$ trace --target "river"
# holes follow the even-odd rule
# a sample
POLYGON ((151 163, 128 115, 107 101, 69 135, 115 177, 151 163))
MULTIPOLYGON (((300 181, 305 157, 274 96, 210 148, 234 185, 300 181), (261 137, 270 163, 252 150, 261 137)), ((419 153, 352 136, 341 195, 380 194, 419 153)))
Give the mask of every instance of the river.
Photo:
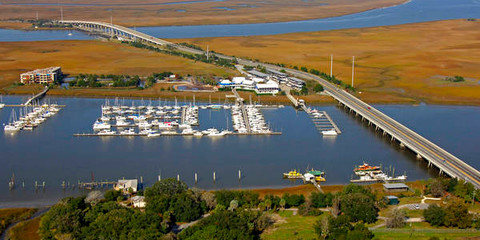
MULTIPOLYGON (((198 173, 199 179, 197 187, 207 189, 277 187, 293 186, 301 183, 282 179, 282 173, 293 169, 304 170, 308 167, 326 171, 327 184, 347 184, 352 177, 353 167, 364 162, 394 169, 396 174, 408 173, 408 180, 425 179, 438 173, 427 168, 423 161, 418 161, 412 152, 400 148, 346 112, 334 105, 317 106, 318 109, 327 111, 344 133, 336 137, 322 137, 306 114, 290 107, 261 110, 274 130, 284 132, 279 136, 230 136, 218 139, 186 137, 161 137, 157 138, 133 137, 73 137, 74 133, 91 132, 92 123, 99 115, 104 99, 51 97, 50 101, 68 106, 32 132, 23 131, 13 136, 0 132, 0 151, 2 155, 0 174, 0 207, 11 206, 41 206, 49 204, 64 196, 79 194, 78 190, 61 190, 62 181, 73 183, 90 180, 92 171, 96 180, 143 177, 146 185, 152 184, 160 173, 163 178, 180 176, 189 186, 194 186, 194 173, 198 173), (13 172, 17 177, 17 190, 8 191, 8 182, 13 172), (40 184, 45 181, 47 186, 45 190, 34 191, 35 180, 40 184), (243 180, 238 181, 238 170, 242 171, 243 180), (217 180, 213 184, 212 173, 216 173, 217 180), (25 181, 25 190, 21 186, 21 181, 25 181)), ((480 108, 464 106, 442 106, 376 105, 377 108, 436 143, 478 169, 480 164, 477 160, 480 150, 476 145, 480 140, 480 108)), ((231 119, 229 110, 200 110, 200 128, 205 129, 209 127, 226 128, 231 119)), ((12 109, 5 108, 0 111, 0 122, 7 123, 12 109)), ((27 97, 7 96, 3 99, 8 103, 20 103, 27 97)), ((139 106, 140 100, 134 100, 139 106)))
MULTIPOLYGON (((182 26, 136 27, 137 30, 159 38, 187 38, 210 37, 241 36, 266 35, 289 33, 355 28, 397 25, 401 24, 432 21, 454 19, 480 18, 480 0, 413 0, 404 4, 336 17, 299 21, 269 23, 243 24, 207 25, 182 26)), ((76 32, 71 36, 67 36, 67 31, 55 31, 52 35, 51 31, 38 31, 26 34, 22 31, 18 30, 8 30, 0 29, 0 41, 22 41, 45 40, 85 39, 92 38, 85 34, 76 32)))

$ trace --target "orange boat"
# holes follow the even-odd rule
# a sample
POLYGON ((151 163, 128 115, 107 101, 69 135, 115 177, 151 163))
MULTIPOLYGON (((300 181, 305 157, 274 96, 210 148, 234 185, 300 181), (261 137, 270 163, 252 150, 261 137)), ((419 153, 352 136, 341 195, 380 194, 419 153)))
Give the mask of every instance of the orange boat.
POLYGON ((363 175, 367 173, 381 173, 382 171, 380 167, 378 166, 370 166, 366 163, 365 163, 362 165, 356 166, 354 169, 355 174, 358 175, 363 175))

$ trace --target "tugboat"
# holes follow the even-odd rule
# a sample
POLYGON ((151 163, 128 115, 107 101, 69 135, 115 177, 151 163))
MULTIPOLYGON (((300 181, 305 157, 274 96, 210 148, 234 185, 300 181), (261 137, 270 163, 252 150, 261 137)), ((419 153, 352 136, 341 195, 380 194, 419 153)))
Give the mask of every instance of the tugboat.
POLYGON ((326 181, 325 176, 325 172, 317 170, 311 169, 311 170, 307 172, 311 174, 316 178, 314 179, 318 182, 324 182, 326 181))
POLYGON ((303 175, 299 172, 295 171, 297 170, 292 170, 287 173, 283 173, 283 177, 285 178, 292 179, 298 179, 303 178, 303 175))
POLYGON ((356 166, 354 169, 354 173, 359 176, 362 176, 368 174, 366 173, 370 173, 377 174, 382 173, 382 171, 380 167, 378 166, 370 166, 366 163, 365 163, 362 165, 356 166))

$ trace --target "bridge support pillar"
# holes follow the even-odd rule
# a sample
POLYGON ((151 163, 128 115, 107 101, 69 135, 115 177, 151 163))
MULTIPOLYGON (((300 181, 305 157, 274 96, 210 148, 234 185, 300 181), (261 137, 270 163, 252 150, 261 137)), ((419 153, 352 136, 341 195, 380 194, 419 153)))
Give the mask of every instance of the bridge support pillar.
POLYGON ((395 139, 392 135, 391 140, 392 141, 396 140, 395 139))
POLYGON ((430 168, 432 164, 430 160, 428 163, 428 167, 430 168))
POLYGON ((443 170, 441 168, 439 171, 439 175, 442 175, 443 174, 443 170))
MULTIPOLYGON (((419 161, 420 160, 422 159, 422 156, 419 154, 417 154, 416 157, 419 161)), ((428 163, 431 164, 431 162, 428 163)))
POLYGON ((402 149, 406 147, 405 146, 403 143, 400 143, 400 146, 402 149))

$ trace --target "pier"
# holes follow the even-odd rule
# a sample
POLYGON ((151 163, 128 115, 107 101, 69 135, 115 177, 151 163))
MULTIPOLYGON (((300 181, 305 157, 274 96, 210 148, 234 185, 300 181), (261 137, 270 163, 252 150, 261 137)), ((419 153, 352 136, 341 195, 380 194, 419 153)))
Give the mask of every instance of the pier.
POLYGON ((315 126, 320 132, 330 130, 334 128, 337 134, 343 133, 341 131, 335 123, 330 117, 326 111, 318 111, 314 114, 310 111, 308 113, 313 122, 315 126))
POLYGON ((29 105, 31 105, 31 103, 42 98, 47 93, 49 89, 48 86, 45 86, 44 90, 41 90, 43 91, 39 93, 28 99, 24 104, 24 106, 29 105))
POLYGON ((251 133, 251 128, 246 111, 244 103, 244 99, 240 97, 238 93, 235 88, 232 88, 232 92, 233 92, 236 98, 236 100, 240 105, 241 110, 244 121, 246 126, 247 132, 247 133, 251 133))

